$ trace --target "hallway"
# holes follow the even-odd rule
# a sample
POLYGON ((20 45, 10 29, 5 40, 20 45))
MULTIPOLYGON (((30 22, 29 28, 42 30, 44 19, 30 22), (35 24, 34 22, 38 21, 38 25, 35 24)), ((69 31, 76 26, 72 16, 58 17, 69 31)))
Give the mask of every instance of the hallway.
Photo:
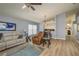
POLYGON ((52 40, 52 42, 51 47, 45 50, 41 55, 46 56, 79 56, 79 45, 72 36, 71 38, 70 36, 70 40, 68 37, 66 40, 52 40))

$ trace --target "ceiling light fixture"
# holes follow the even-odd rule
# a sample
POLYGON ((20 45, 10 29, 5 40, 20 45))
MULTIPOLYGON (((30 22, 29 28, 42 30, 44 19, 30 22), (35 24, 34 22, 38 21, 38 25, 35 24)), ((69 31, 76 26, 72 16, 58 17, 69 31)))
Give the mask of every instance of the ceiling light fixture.
POLYGON ((68 24, 66 25, 70 27, 72 25, 68 24))

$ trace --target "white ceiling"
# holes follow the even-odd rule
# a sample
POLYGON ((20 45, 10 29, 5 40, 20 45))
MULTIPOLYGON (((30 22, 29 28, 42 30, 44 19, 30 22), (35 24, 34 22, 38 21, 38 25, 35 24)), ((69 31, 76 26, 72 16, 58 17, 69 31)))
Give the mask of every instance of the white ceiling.
POLYGON ((6 4, 8 3, 1 4, 0 2, 0 15, 2 15, 16 18, 20 19, 29 20, 37 22, 40 22, 44 20, 52 18, 59 14, 67 11, 70 10, 74 9, 79 7, 79 4, 63 3, 44 3, 41 5, 32 5, 34 6, 36 10, 34 11, 31 9, 26 7, 25 9, 22 9, 22 6, 25 4, 21 3, 12 3, 6 4), (45 17, 46 15, 46 19, 45 17))

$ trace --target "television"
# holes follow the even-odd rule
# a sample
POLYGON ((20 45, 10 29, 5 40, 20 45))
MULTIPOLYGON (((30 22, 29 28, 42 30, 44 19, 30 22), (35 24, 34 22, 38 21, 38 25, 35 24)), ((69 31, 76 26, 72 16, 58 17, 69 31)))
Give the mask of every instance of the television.
POLYGON ((15 23, 5 22, 0 22, 0 31, 15 31, 16 29, 16 24, 15 23))

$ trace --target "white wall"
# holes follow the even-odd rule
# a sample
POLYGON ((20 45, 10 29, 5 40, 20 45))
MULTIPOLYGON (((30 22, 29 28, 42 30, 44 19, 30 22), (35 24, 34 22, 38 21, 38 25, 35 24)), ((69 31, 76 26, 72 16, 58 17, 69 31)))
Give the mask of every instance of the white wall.
MULTIPOLYGON (((33 22, 25 20, 17 19, 16 19, 9 17, 0 16, 0 21, 7 22, 16 23, 16 31, 22 32, 24 30, 28 31, 28 24, 34 24, 38 26, 40 24, 33 22)), ((10 31, 0 31, 1 32, 12 32, 10 31)))
POLYGON ((56 18, 56 38, 59 39, 65 39, 65 29, 66 21, 66 17, 65 13, 63 14, 57 15, 56 18))
MULTIPOLYGON (((77 18, 77 25, 79 22, 79 15, 77 18)), ((79 39, 79 32, 77 32, 77 39, 79 39)))
POLYGON ((39 31, 44 31, 43 23, 42 21, 39 25, 39 31))

